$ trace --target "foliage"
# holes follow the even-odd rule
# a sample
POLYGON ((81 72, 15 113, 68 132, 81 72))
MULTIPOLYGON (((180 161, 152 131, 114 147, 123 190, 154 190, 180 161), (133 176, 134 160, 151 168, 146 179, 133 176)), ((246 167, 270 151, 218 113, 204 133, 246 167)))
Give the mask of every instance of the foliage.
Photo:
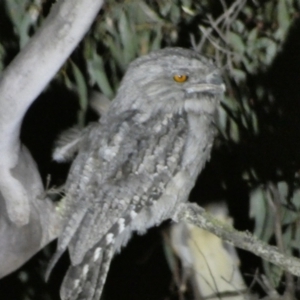
MULTIPOLYGON (((213 58, 223 71, 227 89, 227 93, 220 110, 218 124, 220 136, 213 154, 214 160, 211 180, 214 186, 218 185, 222 197, 236 197, 243 195, 242 199, 234 199, 245 203, 250 199, 250 216, 255 220, 254 233, 268 243, 277 243, 281 239, 281 249, 290 254, 297 254, 299 250, 299 211, 300 207, 299 178, 300 149, 299 144, 300 122, 299 117, 300 105, 295 102, 300 96, 299 88, 295 84, 296 68, 300 63, 299 56, 294 62, 285 55, 295 47, 300 50, 291 36, 293 31, 299 32, 299 13, 300 3, 296 0, 235 1, 151 0, 145 1, 130 0, 126 1, 108 0, 95 22, 91 30, 55 78, 49 89, 54 89, 56 84, 62 85, 69 91, 77 94, 79 103, 78 124, 85 125, 88 108, 88 95, 92 88, 98 90, 111 99, 128 64, 137 56, 165 46, 175 46, 192 47, 213 58), (283 226, 281 231, 275 231, 278 221, 283 226), (237 193, 235 189, 242 189, 242 193, 237 193)), ((52 1, 30 0, 5 0, 0 6, 0 59, 0 70, 3 70, 43 22, 51 7, 52 1)), ((279 287, 283 272, 264 262, 264 271, 274 286, 279 287)), ((24 299, 37 299, 32 295, 24 296, 24 299)))

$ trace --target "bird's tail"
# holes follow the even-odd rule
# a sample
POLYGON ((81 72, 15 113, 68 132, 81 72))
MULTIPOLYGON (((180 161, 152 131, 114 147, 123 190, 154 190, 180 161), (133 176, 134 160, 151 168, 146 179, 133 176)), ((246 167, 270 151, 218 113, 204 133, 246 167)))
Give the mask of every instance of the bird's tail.
POLYGON ((70 266, 64 279, 61 287, 60 294, 62 300, 99 300, 102 293, 103 288, 114 252, 114 244, 112 243, 103 248, 96 246, 89 250, 81 263, 75 266, 70 266))

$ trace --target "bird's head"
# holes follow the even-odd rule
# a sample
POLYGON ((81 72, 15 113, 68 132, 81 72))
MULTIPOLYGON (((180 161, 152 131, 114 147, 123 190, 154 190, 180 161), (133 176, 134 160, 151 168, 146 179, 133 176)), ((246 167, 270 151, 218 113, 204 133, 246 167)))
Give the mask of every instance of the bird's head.
POLYGON ((168 113, 185 110, 186 112, 199 114, 203 113, 208 114, 214 114, 220 99, 225 89, 224 85, 218 70, 213 63, 206 58, 191 50, 180 48, 165 48, 141 57, 131 63, 121 83, 114 105, 123 111, 127 108, 140 110, 145 113, 154 113, 161 111, 168 113))

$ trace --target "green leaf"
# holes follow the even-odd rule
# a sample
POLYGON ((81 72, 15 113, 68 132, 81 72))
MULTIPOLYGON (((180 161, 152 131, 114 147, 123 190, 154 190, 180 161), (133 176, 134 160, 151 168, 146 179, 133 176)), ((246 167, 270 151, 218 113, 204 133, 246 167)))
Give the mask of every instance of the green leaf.
POLYGON ((176 24, 179 23, 180 19, 180 9, 178 5, 177 7, 177 4, 173 2, 171 2, 172 4, 170 12, 170 16, 172 24, 176 24))
POLYGON ((30 38, 29 34, 29 30, 32 23, 32 20, 29 14, 27 12, 22 19, 20 21, 19 33, 20 37, 20 48, 22 48, 26 45, 30 38))
POLYGON ((124 54, 123 56, 124 64, 127 65, 135 58, 137 51, 137 44, 136 33, 127 18, 126 14, 122 11, 119 22, 118 26, 120 34, 121 41, 124 48, 123 52, 124 54))
POLYGON ((232 27, 234 30, 236 32, 240 34, 242 34, 243 33, 245 29, 245 25, 244 23, 237 19, 232 25, 232 27))
POLYGON ((62 72, 62 76, 63 76, 64 83, 68 89, 73 90, 74 90, 74 85, 71 81, 67 74, 65 73, 67 72, 62 72))
POLYGON ((277 33, 277 38, 280 38, 278 39, 283 40, 285 37, 289 27, 291 23, 291 18, 288 12, 287 1, 285 0, 280 0, 278 1, 277 14, 277 19, 279 27, 277 33))
POLYGON ((30 1, 26 0, 6 0, 5 3, 7 12, 14 26, 14 29, 17 35, 19 35, 20 42, 20 48, 24 47, 30 38, 29 34, 32 23, 33 25, 36 21, 36 14, 38 10, 30 1))
POLYGON ((290 243, 291 246, 299 251, 300 251, 300 226, 299 221, 298 219, 297 225, 295 231, 294 237, 295 237, 290 243))
POLYGON ((297 210, 300 210, 300 189, 296 189, 293 194, 293 196, 291 200, 292 202, 295 206, 297 210))
POLYGON ((235 120, 231 119, 230 118, 229 127, 229 135, 232 141, 236 142, 237 143, 238 143, 240 139, 239 128, 239 127, 235 120))
POLYGON ((236 81, 237 83, 241 83, 241 82, 245 81, 246 77, 246 73, 243 71, 239 69, 235 69, 235 68, 231 70, 231 74, 236 81))
MULTIPOLYGON (((96 83, 103 94, 109 98, 110 99, 113 97, 114 93, 112 88, 107 77, 104 66, 103 59, 95 52, 93 52, 92 57, 93 58, 87 59, 87 69, 91 80, 91 84, 92 84, 96 83)), ((94 51, 96 51, 95 48, 94 51)))
POLYGON ((172 8, 172 1, 158 1, 157 4, 159 5, 159 9, 160 13, 163 17, 166 17, 170 12, 172 8))
MULTIPOLYGON (((147 22, 163 24, 163 21, 155 11, 148 5, 143 1, 137 1, 133 4, 138 5, 139 9, 139 11, 143 12, 143 19, 141 20, 138 21, 140 22, 147 22)), ((141 17, 142 19, 142 16, 141 17)))
POLYGON ((274 218, 272 213, 268 205, 266 193, 262 187, 259 187, 251 192, 250 197, 250 210, 249 214, 251 218, 254 218, 255 222, 254 235, 260 238, 266 242, 269 242, 270 237, 273 235, 274 229, 274 218))
POLYGON ((278 47, 276 43, 272 40, 264 37, 257 40, 257 47, 258 47, 260 51, 259 50, 260 56, 259 54, 260 59, 264 64, 266 66, 270 65, 272 62, 278 50, 278 47))
POLYGON ((127 66, 123 59, 123 54, 121 45, 117 40, 113 40, 110 36, 106 38, 105 42, 111 53, 111 54, 116 62, 117 62, 118 66, 125 72, 127 66))
MULTIPOLYGON (((255 63, 256 63, 256 60, 250 59, 244 55, 243 57, 242 55, 242 61, 247 71, 251 74, 255 73, 256 69, 256 67, 257 67, 255 63)), ((253 57, 253 52, 252 55, 253 57)))
POLYGON ((6 53, 5 49, 1 43, 0 44, 0 73, 4 68, 4 58, 6 53))
POLYGON ((271 280, 272 286, 274 286, 276 288, 280 284, 281 280, 281 279, 283 275, 284 270, 281 268, 268 262, 267 262, 270 266, 268 276, 271 280))
POLYGON ((227 40, 228 42, 234 50, 240 54, 243 54, 246 48, 243 40, 239 35, 231 31, 229 31, 227 35, 227 40))
POLYGON ((82 73, 79 68, 74 64, 76 63, 71 62, 72 70, 75 78, 77 90, 79 96, 79 100, 80 110, 78 114, 78 122, 80 126, 84 126, 85 116, 88 105, 87 90, 86 81, 85 83, 84 77, 82 73))
POLYGON ((161 48, 162 38, 163 38, 161 26, 159 26, 156 28, 155 37, 150 46, 151 51, 157 50, 161 48))
POLYGON ((222 106, 220 106, 218 110, 218 115, 217 113, 218 119, 217 118, 218 129, 220 130, 223 135, 223 136, 227 137, 227 133, 226 131, 228 119, 228 116, 226 112, 222 106))
POLYGON ((258 28, 256 27, 252 29, 249 34, 247 40, 248 46, 250 46, 254 43, 256 42, 258 35, 258 28))

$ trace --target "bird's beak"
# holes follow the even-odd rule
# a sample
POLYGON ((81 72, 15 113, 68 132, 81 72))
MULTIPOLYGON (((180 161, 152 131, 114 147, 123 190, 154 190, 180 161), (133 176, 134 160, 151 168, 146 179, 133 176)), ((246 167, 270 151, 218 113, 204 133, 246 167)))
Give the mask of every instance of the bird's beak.
POLYGON ((224 83, 218 84, 204 83, 200 83, 186 88, 186 92, 189 93, 194 93, 207 92, 215 94, 220 94, 224 93, 226 89, 224 83))

